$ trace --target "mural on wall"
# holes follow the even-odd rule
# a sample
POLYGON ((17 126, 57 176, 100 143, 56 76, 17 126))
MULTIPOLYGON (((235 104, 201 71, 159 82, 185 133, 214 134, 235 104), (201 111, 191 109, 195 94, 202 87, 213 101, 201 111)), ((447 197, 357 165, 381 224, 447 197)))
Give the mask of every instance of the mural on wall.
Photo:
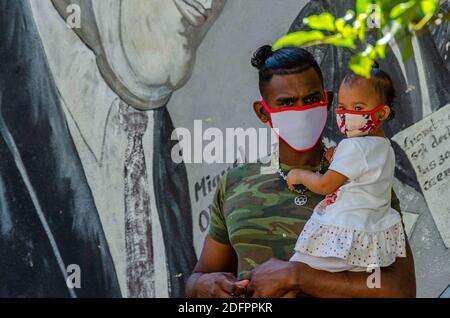
POLYGON ((173 92, 184 85, 191 75, 197 49, 206 33, 223 8, 225 0, 92 1, 88 0, 1 0, 0 5, 0 133, 0 230, 0 247, 2 251, 0 262, 0 296, 9 297, 127 297, 183 296, 185 282, 197 260, 193 245, 192 217, 185 165, 173 163, 169 154, 176 143, 170 139, 174 127, 166 106, 173 92), (66 284, 67 268, 71 263, 80 267, 83 287, 71 290, 66 284), (69 29, 66 25, 69 4, 77 4, 81 10, 81 28, 69 29))
MULTIPOLYGON (((325 11, 342 16, 355 0, 343 0, 338 7, 330 0, 283 0, 283 7, 275 0, 231 0, 225 5, 226 0, 135 0, 131 1, 53 0, 0 0, 0 251, 0 297, 150 297, 183 296, 185 282, 196 261, 195 245, 198 252, 209 223, 208 207, 220 176, 230 166, 194 166, 173 163, 171 159, 173 119, 186 124, 196 119, 211 117, 211 124, 222 128, 260 126, 251 109, 251 102, 258 97, 256 73, 249 63, 252 52, 259 46, 274 41, 290 27, 290 31, 303 29, 303 17, 325 11), (81 28, 69 29, 66 25, 68 4, 77 4, 81 10, 81 28), (67 288, 68 265, 78 265, 81 272, 81 288, 67 288), (190 79, 199 46, 214 22, 221 24, 209 34, 207 44, 198 52, 203 57, 196 67, 198 74, 190 79), (230 112, 230 105, 244 105, 241 112, 230 112), (215 18, 226 13, 218 22, 215 18)), ((447 138, 417 159, 412 158, 421 150, 406 149, 401 142, 417 135, 436 118, 447 114, 450 101, 450 24, 446 22, 414 42, 414 58, 403 64, 399 47, 395 45, 381 65, 393 78, 397 90, 396 116, 387 129, 397 156, 396 186, 415 258, 419 295, 431 297, 449 294, 443 291, 450 285, 450 252, 444 244, 448 229, 448 207, 435 197, 449 187, 448 169, 450 160, 445 159, 438 169, 428 169, 423 179, 418 171, 450 150, 447 138), (440 172, 439 185, 433 187, 431 196, 425 189, 425 182, 431 178, 437 179, 440 172)), ((351 51, 329 47, 313 47, 312 51, 323 69, 326 88, 336 92, 347 67, 351 51)), ((325 137, 331 143, 341 140, 331 113, 325 137)), ((444 120, 434 134, 438 139, 446 134, 446 124, 444 120)), ((449 11, 449 1, 441 3, 441 12, 449 11)))

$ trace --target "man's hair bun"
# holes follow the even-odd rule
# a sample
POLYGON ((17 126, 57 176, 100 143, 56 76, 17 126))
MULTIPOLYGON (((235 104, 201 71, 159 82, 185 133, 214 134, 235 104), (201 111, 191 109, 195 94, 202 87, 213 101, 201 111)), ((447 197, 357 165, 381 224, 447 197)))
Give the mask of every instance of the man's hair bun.
POLYGON ((268 58, 273 55, 272 47, 269 45, 265 45, 261 47, 254 53, 252 60, 251 58, 251 65, 259 70, 263 69, 268 58))

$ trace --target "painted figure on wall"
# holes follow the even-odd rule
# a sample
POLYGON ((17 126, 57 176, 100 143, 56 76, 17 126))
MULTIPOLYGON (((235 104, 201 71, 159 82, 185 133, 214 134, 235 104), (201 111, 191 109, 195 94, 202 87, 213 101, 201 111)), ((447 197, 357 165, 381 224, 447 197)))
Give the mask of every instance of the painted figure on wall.
POLYGON ((183 296, 185 282, 197 260, 193 246, 192 217, 185 166, 171 161, 171 149, 177 143, 170 138, 174 128, 166 106, 173 91, 184 85, 190 76, 199 44, 225 4, 225 0, 136 0, 132 1, 48 0, 5 0, 1 2, 0 67, 0 121, 1 135, 0 198, 1 296, 80 297, 127 297, 183 296), (82 287, 72 290, 66 286, 67 268, 71 263, 80 266, 82 287), (66 27, 67 6, 75 3, 81 10, 81 29, 70 29, 66 27))

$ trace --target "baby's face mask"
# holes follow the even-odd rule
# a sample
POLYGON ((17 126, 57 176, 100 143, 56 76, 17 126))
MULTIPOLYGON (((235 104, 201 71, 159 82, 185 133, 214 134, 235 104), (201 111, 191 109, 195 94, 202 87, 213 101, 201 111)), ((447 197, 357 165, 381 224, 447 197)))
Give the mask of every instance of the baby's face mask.
POLYGON ((382 122, 377 118, 376 114, 386 106, 384 104, 377 107, 372 110, 366 111, 342 110, 336 110, 336 118, 338 126, 342 134, 346 137, 353 137, 369 135, 377 129, 382 122))

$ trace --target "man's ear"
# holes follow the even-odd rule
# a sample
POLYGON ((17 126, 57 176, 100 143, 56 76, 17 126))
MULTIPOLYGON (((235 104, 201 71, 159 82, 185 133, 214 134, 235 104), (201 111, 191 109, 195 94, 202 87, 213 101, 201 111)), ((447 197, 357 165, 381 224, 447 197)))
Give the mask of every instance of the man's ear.
POLYGON ((254 111, 255 113, 261 121, 261 122, 266 123, 270 120, 270 115, 267 111, 265 107, 263 106, 261 101, 255 101, 253 104, 254 111))
POLYGON ((391 110, 390 106, 386 105, 378 112, 378 120, 383 121, 389 118, 390 114, 391 114, 391 110))

